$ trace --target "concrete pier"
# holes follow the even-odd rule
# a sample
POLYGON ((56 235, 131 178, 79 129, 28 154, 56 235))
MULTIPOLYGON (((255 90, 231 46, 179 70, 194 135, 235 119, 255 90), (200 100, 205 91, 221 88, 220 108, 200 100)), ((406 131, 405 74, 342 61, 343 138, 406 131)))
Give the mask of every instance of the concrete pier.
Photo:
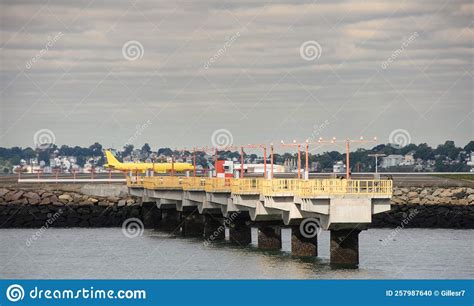
POLYGON ((160 222, 161 222, 161 213, 160 209, 158 209, 155 203, 156 202, 146 202, 142 203, 142 218, 144 226, 144 228, 150 229, 158 227, 160 222))
POLYGON ((181 229, 181 213, 179 212, 174 209, 161 209, 161 221, 158 227, 159 228, 170 232, 175 234, 180 233, 181 229))
POLYGON ((222 216, 207 214, 203 216, 205 217, 204 229, 204 239, 209 242, 221 240, 225 240, 225 227, 223 223, 223 219, 222 216))
POLYGON ((248 220, 247 222, 244 218, 238 218, 236 219, 231 221, 228 226, 229 228, 229 240, 233 243, 242 246, 246 246, 250 244, 251 242, 251 227, 247 224, 248 220))
POLYGON ((182 235, 186 237, 203 237, 205 224, 205 220, 203 215, 200 215, 198 211, 195 209, 191 211, 186 211, 182 212, 182 235))
POLYGON ((252 225, 257 227, 257 248, 269 250, 282 250, 281 226, 288 226, 292 228, 291 246, 292 254, 296 256, 318 256, 317 234, 313 236, 311 231, 307 233, 301 233, 297 224, 312 222, 316 223, 318 230, 331 230, 331 262, 332 266, 357 267, 359 262, 358 245, 358 234, 370 224, 374 215, 390 211, 390 199, 392 195, 392 180, 353 180, 315 179, 307 180, 276 178, 272 179, 250 178, 189 177, 175 176, 146 176, 139 180, 126 179, 130 195, 140 198, 144 202, 155 201, 163 216, 161 227, 177 232, 182 231, 185 236, 203 237, 207 243, 216 240, 225 239, 225 227, 229 228, 229 240, 237 245, 246 246, 252 243, 252 225), (193 211, 200 216, 187 216, 188 211, 193 211), (181 224, 181 214, 185 218, 181 224))
POLYGON ((330 230, 330 262, 331 266, 335 267, 348 268, 357 268, 359 263, 359 244, 358 240, 360 229, 342 229, 340 230, 330 230))
POLYGON ((318 256, 318 244, 317 233, 315 232, 313 237, 304 237, 300 231, 300 227, 295 225, 291 227, 291 252, 293 256, 299 256, 303 257, 318 256))
POLYGON ((280 250, 282 246, 281 235, 281 227, 277 225, 271 225, 264 223, 260 223, 258 226, 258 241, 257 246, 259 249, 272 250, 280 250))

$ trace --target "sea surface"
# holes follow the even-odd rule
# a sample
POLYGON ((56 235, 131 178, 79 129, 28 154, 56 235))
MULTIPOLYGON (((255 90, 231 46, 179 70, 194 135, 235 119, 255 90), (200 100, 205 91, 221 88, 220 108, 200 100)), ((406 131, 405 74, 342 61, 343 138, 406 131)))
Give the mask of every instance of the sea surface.
POLYGON ((378 279, 419 279, 428 278, 451 279, 474 279, 474 230, 428 229, 405 229, 397 231, 390 229, 371 229, 360 233, 360 269, 332 269, 329 264, 329 232, 323 231, 319 237, 319 256, 315 258, 296 258, 290 255, 290 230, 283 229, 283 251, 261 251, 252 246, 246 247, 238 247, 224 241, 207 245, 200 239, 171 236, 167 233, 154 230, 144 230, 143 235, 133 238, 126 238, 120 228, 79 228, 63 229, 51 228, 42 232, 37 229, 0 229, 0 278, 45 278, 49 279, 62 278, 68 279, 89 278, 97 279, 120 278, 163 279, 378 279))

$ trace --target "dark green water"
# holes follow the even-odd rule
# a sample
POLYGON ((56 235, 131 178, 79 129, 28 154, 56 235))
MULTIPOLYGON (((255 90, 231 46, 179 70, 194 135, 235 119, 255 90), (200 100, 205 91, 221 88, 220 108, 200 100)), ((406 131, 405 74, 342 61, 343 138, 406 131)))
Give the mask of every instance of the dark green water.
MULTIPOLYGON (((206 246, 198 239, 171 237, 166 233, 146 229, 142 236, 130 239, 125 237, 120 228, 80 229, 57 229, 51 228, 40 234, 37 240, 30 239, 38 231, 34 229, 0 229, 0 278, 147 278, 170 279, 239 279, 272 278, 299 279, 322 278, 326 279, 371 278, 399 278, 403 279, 416 278, 474 278, 474 230, 424 229, 404 229, 393 235, 392 229, 371 229, 360 234, 360 268, 356 270, 334 270, 329 267, 329 233, 323 231, 319 238, 319 257, 311 259, 294 258, 287 252, 263 252, 251 247, 236 247, 224 242, 206 246), (388 237, 392 237, 385 245, 382 241, 388 237)), ((283 250, 289 250, 289 232, 283 231, 283 250)))

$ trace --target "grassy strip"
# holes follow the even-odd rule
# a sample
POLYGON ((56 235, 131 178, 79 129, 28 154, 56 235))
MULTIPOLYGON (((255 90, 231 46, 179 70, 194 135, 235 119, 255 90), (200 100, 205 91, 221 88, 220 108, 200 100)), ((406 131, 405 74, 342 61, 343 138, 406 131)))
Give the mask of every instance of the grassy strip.
POLYGON ((465 180, 474 181, 474 174, 433 174, 433 176, 450 179, 461 180, 465 180))

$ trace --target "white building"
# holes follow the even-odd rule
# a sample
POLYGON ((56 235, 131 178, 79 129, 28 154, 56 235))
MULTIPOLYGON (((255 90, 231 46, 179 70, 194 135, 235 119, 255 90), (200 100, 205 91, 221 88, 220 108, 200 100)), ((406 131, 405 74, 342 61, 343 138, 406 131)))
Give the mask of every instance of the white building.
POLYGON ((404 156, 404 159, 400 165, 407 166, 411 166, 415 164, 415 162, 414 153, 409 153, 404 156))
POLYGON ((392 154, 393 155, 389 155, 383 158, 381 166, 381 168, 388 168, 397 166, 401 165, 404 160, 404 156, 400 155, 392 154))
POLYGON ((341 161, 337 161, 333 166, 333 173, 344 173, 346 172, 346 168, 345 164, 341 161))
POLYGON ((474 152, 471 152, 470 155, 470 159, 467 163, 468 166, 474 167, 474 152))

